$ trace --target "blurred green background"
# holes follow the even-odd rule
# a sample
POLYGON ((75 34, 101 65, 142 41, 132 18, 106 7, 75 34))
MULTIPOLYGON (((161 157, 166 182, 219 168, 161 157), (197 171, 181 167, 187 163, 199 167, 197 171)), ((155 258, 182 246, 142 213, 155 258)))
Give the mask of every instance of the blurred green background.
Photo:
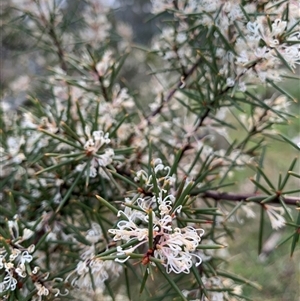
MULTIPOLYGON (((261 260, 258 253, 259 221, 260 208, 257 206, 256 211, 257 217, 254 219, 245 219, 243 224, 235 224, 236 234, 235 241, 231 243, 229 251, 231 256, 228 261, 229 270, 261 285, 263 290, 256 290, 250 287, 244 286, 243 289, 244 295, 251 298, 256 301, 300 301, 300 249, 298 245, 292 257, 290 256, 291 240, 276 248, 263 260, 261 260)), ((269 140, 268 151, 268 155, 264 163, 264 170, 275 185, 278 181, 279 173, 285 174, 291 162, 295 157, 299 157, 299 150, 294 149, 289 144, 273 140, 269 140)), ((288 80, 283 85, 286 90, 294 97, 297 102, 293 103, 290 107, 290 112, 296 115, 289 125, 281 125, 276 128, 285 135, 296 142, 300 142, 300 107, 299 103, 300 99, 300 69, 295 76, 298 76, 299 80, 288 80)), ((271 227, 269 219, 265 217, 263 242, 265 242, 274 232, 271 227)), ((279 236, 278 242, 275 246, 286 239, 292 233, 292 229, 288 226, 278 232, 279 236)), ((295 178, 291 178, 286 189, 296 189, 300 187, 300 179, 295 178)), ((245 170, 242 178, 240 174, 235 180, 247 177, 253 176, 253 171, 245 170)), ((300 162, 298 161, 294 171, 300 174, 300 162)), ((238 134, 231 132, 233 137, 238 134)), ((293 195, 300 197, 300 193, 293 195)), ((269 93, 273 91, 265 91, 269 93)))

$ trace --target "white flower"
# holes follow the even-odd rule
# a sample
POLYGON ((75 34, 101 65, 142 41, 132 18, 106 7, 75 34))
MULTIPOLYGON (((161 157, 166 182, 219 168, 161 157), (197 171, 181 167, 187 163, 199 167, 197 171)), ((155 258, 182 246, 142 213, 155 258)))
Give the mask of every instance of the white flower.
POLYGON ((19 249, 14 248, 11 253, 9 257, 10 262, 11 261, 14 261, 19 255, 21 252, 19 249))
POLYGON ((14 263, 10 262, 6 262, 4 265, 5 269, 7 272, 14 268, 14 263))
POLYGON ((100 167, 105 167, 112 163, 114 155, 114 150, 112 149, 106 149, 104 154, 98 156, 98 157, 97 161, 100 167))
POLYGON ((300 64, 300 50, 294 45, 290 46, 281 47, 283 48, 279 50, 281 54, 290 66, 291 68, 295 69, 296 67, 295 63, 296 64, 300 64))
POLYGON ((124 213, 128 218, 129 219, 135 222, 138 220, 143 220, 145 215, 145 213, 138 210, 135 210, 131 208, 128 206, 126 205, 131 205, 134 203, 129 199, 131 198, 125 198, 125 204, 124 213))
POLYGON ((134 181, 136 182, 141 181, 146 182, 148 179, 148 174, 143 170, 138 171, 136 172, 136 176, 134 177, 134 181))
POLYGON ((120 229, 109 229, 108 232, 115 235, 113 239, 116 241, 121 240, 121 239, 129 241, 131 239, 136 238, 140 241, 145 240, 147 240, 148 236, 148 229, 144 228, 139 228, 134 222, 130 220, 126 221, 122 220, 118 222, 117 227, 120 229))
POLYGON ((243 82, 239 82, 238 89, 239 91, 244 92, 247 90, 246 84, 243 82))
POLYGON ((161 217, 162 216, 169 214, 172 209, 172 206, 175 201, 175 197, 172 195, 168 195, 164 197, 164 199, 162 199, 163 197, 163 193, 165 193, 164 189, 163 191, 162 189, 159 194, 159 199, 158 197, 157 201, 159 205, 159 209, 161 217))
POLYGON ((93 276, 95 282, 96 280, 95 284, 97 287, 97 283, 101 283, 103 284, 105 280, 107 280, 109 277, 107 270, 104 268, 105 264, 105 261, 103 261, 98 258, 95 258, 91 260, 89 266, 91 270, 91 273, 93 276))
POLYGON ((8 290, 13 291, 16 289, 17 281, 11 274, 12 273, 7 273, 4 278, 2 282, 0 282, 0 293, 4 292, 8 290))
POLYGON ((86 289, 91 290, 93 289, 93 283, 98 288, 102 290, 105 288, 104 282, 111 276, 118 276, 122 270, 121 266, 112 261, 104 261, 96 257, 92 253, 91 258, 78 262, 76 270, 78 277, 71 282, 77 286, 77 287, 86 289), (93 277, 93 280, 90 278, 93 277))
POLYGON ((35 232, 27 228, 26 227, 23 231, 22 241, 25 240, 29 239, 34 233, 35 232))
POLYGON ((6 253, 5 255, 0 255, 0 269, 4 269, 3 268, 6 261, 5 257, 6 253))
POLYGON ((29 255, 28 251, 24 251, 21 256, 20 261, 21 264, 24 264, 25 262, 29 262, 28 263, 32 261, 33 258, 32 255, 29 255))
POLYGON ((36 275, 39 271, 41 269, 37 266, 36 265, 32 271, 32 274, 36 275))
POLYGON ((130 108, 134 107, 134 103, 133 99, 128 93, 128 89, 126 88, 120 88, 120 85, 115 85, 113 89, 113 94, 112 99, 113 97, 113 105, 117 107, 121 107, 130 108))
POLYGON ((101 60, 96 65, 96 69, 99 76, 103 76, 107 73, 109 69, 112 65, 114 61, 113 62, 112 55, 112 51, 106 51, 103 56, 101 60))
POLYGON ((247 28, 249 32, 253 35, 254 38, 259 38, 261 34, 261 25, 257 22, 248 22, 247 24, 247 28))
POLYGON ((40 283, 39 282, 35 282, 34 284, 38 292, 37 293, 38 296, 45 296, 49 295, 49 290, 44 286, 40 283))
POLYGON ((86 141, 85 145, 84 143, 84 148, 88 154, 90 154, 95 155, 97 152, 103 145, 108 144, 110 143, 109 134, 110 133, 105 133, 105 135, 103 131, 95 131, 92 133, 93 137, 86 141))
POLYGON ((272 228, 275 230, 277 230, 285 226, 285 219, 282 215, 284 214, 284 209, 281 207, 277 207, 269 205, 264 205, 264 209, 265 208, 271 223, 272 228))
POLYGON ((103 131, 95 131, 94 130, 93 135, 95 142, 101 141, 100 142, 100 146, 105 145, 103 144, 108 144, 110 143, 109 134, 110 133, 105 133, 104 135, 103 131))
POLYGON ((233 87, 235 83, 235 80, 231 78, 227 78, 226 83, 228 87, 233 87))
MULTIPOLYGON (((196 266, 202 262, 201 258, 195 252, 201 240, 201 236, 205 233, 203 229, 194 229, 191 225, 183 228, 174 227, 173 221, 180 212, 181 206, 174 208, 175 199, 174 195, 168 193, 168 191, 162 188, 167 183, 169 183, 169 175, 170 171, 169 166, 164 166, 161 160, 154 160, 154 173, 166 171, 167 176, 157 179, 158 193, 152 197, 138 198, 131 202, 128 198, 125 201, 125 207, 127 203, 131 205, 135 201, 141 210, 137 210, 130 208, 118 212, 118 217, 125 216, 127 220, 122 220, 117 223, 116 229, 109 229, 108 232, 114 235, 113 241, 125 240, 126 242, 137 239, 139 243, 124 249, 120 247, 117 248, 117 256, 128 256, 125 258, 118 258, 114 259, 119 262, 124 262, 128 260, 133 252, 141 245, 149 242, 149 210, 152 209, 153 233, 152 232, 153 242, 153 256, 161 261, 166 269, 167 273, 189 273, 194 263, 194 257, 196 260, 196 266)), ((142 177, 146 177, 151 184, 152 180, 152 176, 149 177, 144 173, 140 171, 138 179, 142 177)), ((152 184, 148 186, 152 187, 152 184)))
POLYGON ((214 301, 222 301, 224 300, 223 296, 224 298, 224 293, 222 292, 211 292, 210 297, 211 295, 211 299, 209 300, 214 301))
POLYGON ((241 295, 243 293, 243 289, 242 285, 235 285, 233 288, 233 293, 237 295, 241 295))
POLYGON ((167 273, 169 273, 173 272, 177 274, 184 273, 188 274, 193 264, 192 258, 191 254, 181 251, 175 251, 168 247, 164 247, 158 246, 158 249, 154 251, 154 256, 159 259, 163 260, 163 264, 166 268, 167 273))
MULTIPOLYGON (((180 212, 183 206, 173 207, 176 199, 174 195, 169 193, 167 188, 175 184, 175 178, 170 176, 170 167, 164 165, 160 159, 155 159, 152 164, 154 174, 149 175, 143 171, 137 172, 135 180, 145 182, 147 189, 153 190, 155 180, 156 188, 152 196, 139 197, 135 196, 130 201, 129 197, 125 199, 125 210, 118 212, 118 216, 126 219, 118 222, 116 228, 107 231, 114 235, 113 240, 116 241, 122 240, 128 242, 133 241, 133 244, 128 246, 128 248, 117 247, 117 257, 114 261, 123 262, 128 260, 133 252, 140 246, 149 242, 149 225, 150 212, 152 215, 152 242, 151 255, 160 260, 166 269, 167 273, 189 273, 191 268, 194 264, 197 266, 202 262, 201 258, 195 252, 205 231, 201 229, 196 229, 191 226, 180 228, 175 226, 173 221, 180 212), (140 207, 138 209, 130 208, 131 205, 140 207), (140 241, 135 244, 134 241, 140 241)), ((156 263, 150 261, 151 265, 156 263)), ((146 260, 148 255, 146 254, 146 260)))
POLYGON ((187 40, 187 36, 185 32, 182 32, 178 33, 176 37, 176 41, 181 44, 182 43, 186 41, 187 40))
POLYGON ((85 142, 84 147, 87 156, 92 158, 90 159, 88 168, 86 168, 87 163, 83 163, 76 166, 76 170, 80 172, 85 168, 85 176, 89 170, 89 177, 94 178, 98 174, 104 178, 109 179, 109 178, 103 169, 105 167, 113 162, 114 150, 110 148, 105 149, 104 153, 100 154, 97 153, 103 146, 110 143, 109 134, 102 131, 94 131, 92 134, 93 138, 90 138, 85 142))
POLYGON ((160 171, 165 171, 163 170, 167 171, 167 174, 168 176, 171 168, 168 166, 166 166, 163 164, 161 159, 155 159, 153 163, 154 167, 155 174, 156 174, 160 171))
POLYGON ((11 235, 12 238, 18 238, 19 236, 19 227, 17 221, 18 220, 9 220, 8 223, 9 231, 11 235))
POLYGON ((187 227, 182 229, 176 228, 174 229, 174 233, 168 234, 164 232, 159 233, 160 239, 157 245, 157 249, 154 253, 154 257, 162 260, 164 262, 162 264, 166 267, 167 273, 173 272, 178 273, 189 273, 191 266, 192 268, 193 262, 192 257, 194 256, 198 261, 196 264, 197 267, 202 261, 201 258, 197 255, 189 252, 195 251, 200 241, 204 232, 201 228, 201 232, 200 236, 195 229, 191 227, 187 227))
POLYGON ((268 52, 268 48, 265 46, 261 48, 259 46, 254 53, 256 57, 260 58, 264 58, 268 52))
POLYGON ((286 21, 282 21, 281 19, 277 19, 273 22, 272 27, 272 33, 270 33, 274 36, 277 36, 282 34, 284 31, 286 27, 287 23, 286 21))
POLYGON ((76 271, 78 275, 82 275, 86 273, 88 273, 89 269, 88 266, 87 261, 79 261, 76 268, 76 271))
POLYGON ((86 235, 86 239, 92 243, 94 244, 100 240, 102 236, 102 232, 101 228, 98 224, 94 223, 92 223, 92 225, 91 229, 87 231, 86 235))
POLYGON ((27 274, 26 275, 25 265, 26 264, 22 263, 15 269, 15 271, 20 277, 25 278, 27 274))
POLYGON ((242 50, 239 54, 239 55, 236 60, 237 60, 237 63, 244 64, 245 64, 249 62, 249 59, 248 54, 246 50, 242 50))

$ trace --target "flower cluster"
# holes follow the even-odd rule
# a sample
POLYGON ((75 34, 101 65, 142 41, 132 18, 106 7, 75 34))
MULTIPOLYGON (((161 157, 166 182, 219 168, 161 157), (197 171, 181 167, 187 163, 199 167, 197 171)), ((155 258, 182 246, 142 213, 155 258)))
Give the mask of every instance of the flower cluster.
MULTIPOLYGON (((0 266, 1 274, 4 273, 4 277, 2 282, 0 282, 0 293, 8 291, 14 291, 18 283, 28 276, 26 268, 26 265, 31 262, 33 258, 31 254, 34 250, 34 245, 32 245, 28 248, 21 248, 15 247, 11 248, 11 253, 9 254, 4 248, 0 250, 0 266)), ((33 273, 34 275, 38 269, 36 267, 33 273)), ((26 240, 26 237, 21 238, 26 240)), ((9 220, 9 225, 11 222, 9 220)))
POLYGON ((125 210, 119 211, 118 216, 127 218, 118 222, 116 229, 109 229, 109 233, 113 234, 115 242, 121 240, 128 242, 136 240, 139 242, 129 248, 125 249, 118 247, 118 256, 126 255, 125 260, 116 258, 117 261, 126 261, 138 247, 145 244, 152 245, 149 252, 145 255, 150 262, 155 265, 151 260, 151 256, 159 260, 165 266, 167 273, 189 273, 194 263, 192 258, 196 258, 196 265, 201 264, 201 258, 194 253, 200 243, 201 238, 204 233, 204 229, 196 229, 191 225, 181 228, 175 225, 176 217, 181 211, 181 206, 176 207, 175 203, 176 197, 168 192, 174 183, 174 178, 170 174, 170 167, 162 164, 161 160, 155 160, 153 166, 153 174, 149 175, 144 171, 137 172, 136 180, 148 187, 148 191, 153 196, 133 198, 134 200, 126 199, 125 204, 125 210), (132 209, 131 206, 137 206, 137 209, 132 209), (153 240, 149 243, 149 236, 153 240), (152 225, 149 226, 150 220, 152 225))
POLYGON ((176 26, 163 28, 159 41, 155 39, 153 48, 165 59, 170 62, 170 66, 175 66, 185 74, 191 60, 195 61, 198 55, 193 49, 198 48, 200 30, 201 26, 215 28, 214 36, 216 44, 215 56, 207 55, 202 50, 205 59, 214 64, 218 63, 219 74, 225 77, 225 82, 228 88, 234 87, 243 92, 247 90, 247 85, 254 82, 281 81, 285 72, 281 67, 286 66, 295 73, 296 66, 300 64, 300 39, 298 18, 299 14, 299 4, 292 0, 275 3, 271 1, 264 4, 264 12, 257 17, 254 12, 260 9, 260 5, 253 2, 245 4, 235 0, 225 1, 218 0, 197 2, 192 0, 186 1, 160 1, 152 0, 154 13, 170 10, 178 22, 176 26), (193 30, 188 30, 189 26, 187 19, 194 24, 193 30), (224 39, 230 42, 230 46, 223 44, 224 39), (288 8, 290 17, 286 18, 285 13, 288 8), (195 14, 195 19, 188 14, 195 14))
POLYGON ((104 291, 105 287, 105 281, 109 279, 114 279, 118 277, 122 271, 122 265, 118 264, 113 261, 104 261, 96 257, 95 252, 96 248, 96 244, 103 240, 103 236, 102 231, 99 225, 95 223, 92 223, 91 228, 85 233, 85 237, 90 244, 83 247, 81 253, 80 260, 77 264, 76 269, 70 273, 66 280, 66 281, 70 278, 72 278, 71 283, 72 286, 90 291, 95 289, 104 291))
POLYGON ((122 270, 123 270, 121 265, 116 263, 113 261, 104 261, 94 256, 78 263, 76 269, 76 276, 73 280, 71 284, 76 287, 92 291, 95 288, 103 290, 105 289, 105 281, 109 279, 109 278, 114 279, 119 276, 122 270))
MULTIPOLYGON (((109 148, 105 149, 103 154, 99 154, 99 153, 105 145, 110 144, 109 134, 102 131, 94 131, 89 139, 85 142, 84 147, 86 156, 90 158, 88 168, 90 177, 96 177, 97 173, 103 177, 108 179, 107 175, 103 169, 107 166, 112 163, 114 155, 113 149, 109 148)), ((81 171, 81 170, 85 169, 87 163, 83 163, 77 166, 77 170, 81 171)))
POLYGON ((281 75, 285 72, 278 70, 280 65, 285 64, 292 70, 295 70, 296 64, 300 64, 300 52, 299 43, 300 41, 298 32, 292 34, 287 31, 290 28, 295 24, 285 21, 279 18, 274 20, 271 25, 271 29, 268 28, 267 21, 268 23, 267 17, 259 17, 253 22, 248 22, 246 26, 244 39, 241 37, 237 39, 236 48, 238 55, 236 59, 237 73, 240 74, 244 74, 249 66, 253 66, 252 71, 248 75, 250 79, 257 77, 262 83, 269 79, 270 80, 278 81, 281 80, 281 75))
POLYGON ((106 1, 89 0, 89 4, 84 7, 83 15, 83 19, 85 20, 86 25, 80 32, 80 36, 82 40, 87 42, 94 47, 98 47, 104 40, 108 38, 111 27, 111 23, 109 21, 107 16, 109 9, 103 5, 106 1))
POLYGON ((275 230, 277 230, 285 226, 286 221, 284 217, 283 218, 284 211, 285 210, 281 207, 269 205, 266 204, 265 206, 264 204, 264 208, 269 218, 271 223, 271 227, 275 230))
POLYGON ((35 264, 33 255, 36 247, 33 243, 27 247, 29 239, 33 236, 34 232, 28 228, 20 227, 18 218, 16 215, 14 219, 7 222, 8 227, 9 237, 2 237, 0 243, 0 293, 4 298, 14 296, 13 294, 17 287, 24 287, 22 294, 26 294, 28 290, 34 288, 33 300, 42 300, 43 296, 48 296, 50 293, 56 296, 69 293, 67 291, 63 294, 61 292, 52 282, 47 280, 50 273, 42 273, 40 266, 35 264))
POLYGON ((29 13, 38 15, 41 19, 50 19, 52 13, 53 14, 59 14, 61 9, 62 9, 66 8, 66 4, 64 0, 57 0, 49 2, 50 1, 44 0, 36 1, 28 0, 24 0, 20 1, 16 0, 12 0, 11 3, 12 7, 14 7, 21 11, 24 10, 26 13, 31 14, 29 13))

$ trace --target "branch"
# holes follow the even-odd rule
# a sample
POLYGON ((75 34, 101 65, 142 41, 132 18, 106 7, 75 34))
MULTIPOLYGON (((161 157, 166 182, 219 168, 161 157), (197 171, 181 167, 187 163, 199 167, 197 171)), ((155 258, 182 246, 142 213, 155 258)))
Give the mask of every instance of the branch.
MULTIPOLYGON (((211 109, 212 108, 207 108, 199 119, 192 132, 192 134, 188 137, 187 142, 183 147, 183 150, 179 160, 183 157, 185 151, 191 148, 190 141, 191 135, 192 137, 194 133, 196 133, 199 128, 203 126, 205 119, 209 116, 211 109)), ((235 81, 235 83, 249 70, 255 67, 257 63, 261 61, 262 59, 260 58, 255 61, 250 65, 242 72, 236 76, 235 81)), ((219 92, 215 98, 211 105, 217 100, 218 100, 220 96, 224 95, 233 88, 229 86, 227 86, 219 92)), ((249 137, 259 132, 259 131, 256 130, 256 127, 252 127, 254 128, 249 133, 250 136, 247 136, 249 137)), ((244 141, 243 141, 236 147, 234 148, 238 148, 243 145, 244 141)), ((247 137, 243 140, 247 141, 248 139, 247 137)), ((264 115, 260 117, 263 119, 264 115)), ((268 112, 268 110, 264 112, 264 113, 268 112)))
POLYGON ((102 77, 98 72, 96 68, 96 67, 95 63, 93 67, 95 73, 97 74, 98 81, 99 81, 103 96, 105 101, 108 102, 109 102, 109 99, 107 91, 105 87, 104 82, 102 77))
MULTIPOLYGON (((261 195, 253 193, 231 193, 212 191, 207 191, 199 195, 204 198, 210 198, 215 200, 218 201, 226 200, 231 201, 247 201, 247 199, 254 197, 258 198, 256 202, 260 203, 259 202, 270 196, 268 195, 261 195)), ((286 197, 282 195, 281 196, 284 200, 286 204, 291 205, 300 205, 300 197, 286 197)), ((271 203, 279 203, 280 205, 279 194, 275 199, 270 202, 271 203)), ((198 193, 193 193, 190 195, 195 195, 198 193)))
POLYGON ((57 35, 55 30, 54 19, 50 18, 52 19, 48 21, 41 7, 39 2, 36 3, 37 7, 37 8, 40 14, 39 16, 41 20, 42 24, 45 28, 48 28, 49 27, 48 31, 47 31, 50 38, 54 44, 55 48, 56 46, 56 51, 60 64, 61 69, 65 71, 66 73, 67 69, 67 65, 65 59, 65 55, 59 39, 57 35))
POLYGON ((49 35, 51 38, 56 48, 57 55, 59 59, 62 70, 67 71, 67 65, 65 59, 65 55, 60 43, 60 42, 57 36, 52 24, 50 24, 49 35))
POLYGON ((167 103, 171 100, 177 90, 182 86, 184 80, 185 82, 193 73, 197 67, 200 63, 202 59, 203 58, 199 58, 191 68, 187 71, 185 76, 180 79, 174 88, 170 90, 167 96, 162 102, 160 106, 149 115, 146 119, 149 125, 151 118, 159 114, 165 105, 167 103))

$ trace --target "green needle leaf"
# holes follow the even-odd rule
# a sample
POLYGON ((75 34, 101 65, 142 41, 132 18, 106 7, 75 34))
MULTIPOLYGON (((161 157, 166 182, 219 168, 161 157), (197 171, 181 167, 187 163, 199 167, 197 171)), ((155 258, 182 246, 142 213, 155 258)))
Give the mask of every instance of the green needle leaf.
POLYGON ((182 300, 183 301, 188 301, 184 295, 183 296, 182 291, 176 284, 172 279, 170 276, 171 275, 166 274, 166 273, 163 266, 159 263, 156 263, 156 266, 160 272, 168 282, 175 291, 177 292, 178 296, 180 296, 182 300))
POLYGON ((148 270, 148 268, 146 268, 145 271, 141 285, 139 293, 141 294, 143 291, 147 280, 149 275, 148 270))
POLYGON ((83 175, 86 169, 87 165, 78 173, 78 174, 76 178, 71 186, 67 192, 64 197, 61 201, 58 207, 55 212, 57 214, 64 205, 70 196, 80 179, 83 175))
POLYGON ((97 195, 96 194, 96 198, 100 201, 100 203, 106 207, 116 215, 117 215, 119 210, 104 199, 101 196, 97 195))

